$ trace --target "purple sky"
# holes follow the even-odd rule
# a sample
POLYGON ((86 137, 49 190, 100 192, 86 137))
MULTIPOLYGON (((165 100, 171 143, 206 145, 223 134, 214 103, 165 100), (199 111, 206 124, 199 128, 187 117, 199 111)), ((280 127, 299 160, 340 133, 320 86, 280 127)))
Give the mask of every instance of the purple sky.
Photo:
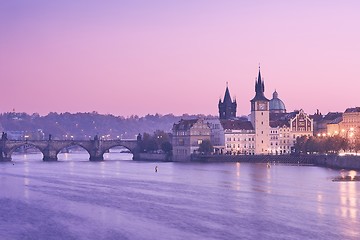
POLYGON ((223 96, 228 81, 231 96, 236 96, 238 104, 238 115, 248 114, 250 110, 250 100, 254 95, 254 84, 259 62, 265 82, 265 95, 270 99, 275 88, 289 111, 302 108, 309 113, 314 113, 317 108, 323 113, 330 111, 343 111, 348 107, 360 106, 360 1, 215 1, 189 1, 183 0, 145 1, 91 1, 5 0, 0 2, 0 112, 13 111, 46 114, 51 111, 64 112, 82 112, 95 111, 125 116, 136 114, 141 116, 150 113, 173 114, 192 113, 217 114, 218 99, 223 96))

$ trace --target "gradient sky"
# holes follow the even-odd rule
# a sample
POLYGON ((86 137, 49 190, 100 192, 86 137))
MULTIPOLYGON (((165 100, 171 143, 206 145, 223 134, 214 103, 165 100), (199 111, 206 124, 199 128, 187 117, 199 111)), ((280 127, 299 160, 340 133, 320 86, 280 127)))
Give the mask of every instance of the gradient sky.
POLYGON ((262 75, 265 81, 265 95, 270 99, 275 88, 289 111, 301 108, 312 115, 318 108, 323 114, 332 111, 343 111, 348 107, 360 106, 360 1, 214 1, 208 0, 120 1, 63 0, 59 1, 37 0, 2 0, 0 4, 0 112, 11 111, 46 114, 52 111, 63 112, 84 112, 95 111, 125 116, 136 114, 141 116, 148 113, 175 114, 189 113, 218 114, 217 101, 223 95, 228 81, 231 96, 236 96, 238 104, 238 115, 248 114, 250 110, 250 100, 254 95, 254 84, 260 61, 262 75))

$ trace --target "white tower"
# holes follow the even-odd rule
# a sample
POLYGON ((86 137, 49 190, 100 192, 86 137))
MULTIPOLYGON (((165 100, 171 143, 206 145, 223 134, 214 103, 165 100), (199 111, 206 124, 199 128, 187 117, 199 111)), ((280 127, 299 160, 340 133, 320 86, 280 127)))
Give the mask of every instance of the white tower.
POLYGON ((255 84, 255 91, 256 95, 251 101, 251 121, 255 130, 255 154, 269 154, 270 141, 269 136, 269 131, 270 127, 269 122, 269 101, 264 95, 264 82, 261 78, 260 68, 259 66, 259 71, 258 78, 255 84))

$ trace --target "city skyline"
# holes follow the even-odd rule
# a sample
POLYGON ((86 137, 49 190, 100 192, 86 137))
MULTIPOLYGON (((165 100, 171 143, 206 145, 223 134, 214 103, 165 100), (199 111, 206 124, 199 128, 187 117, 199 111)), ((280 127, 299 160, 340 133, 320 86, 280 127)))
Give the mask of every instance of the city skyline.
POLYGON ((292 3, 285 1, 220 2, 216 1, 195 1, 191 2, 175 1, 110 1, 103 3, 96 1, 74 2, 70 1, 50 2, 41 0, 29 2, 20 0, 0 2, 0 29, 2 33, 0 40, 0 73, 2 102, 0 112, 16 111, 30 113, 37 112, 42 115, 52 112, 90 112, 109 113, 122 116, 171 113, 178 115, 185 113, 218 115, 217 105, 219 98, 223 98, 227 81, 232 99, 236 96, 238 116, 250 114, 250 99, 255 95, 254 86, 260 62, 262 76, 265 81, 265 96, 270 99, 275 88, 289 112, 299 108, 312 115, 318 109, 324 114, 330 111, 344 112, 346 108, 358 106, 360 99, 357 90, 359 86, 360 64, 357 57, 360 52, 360 34, 356 31, 360 16, 356 13, 360 3, 353 1, 328 1, 292 3))

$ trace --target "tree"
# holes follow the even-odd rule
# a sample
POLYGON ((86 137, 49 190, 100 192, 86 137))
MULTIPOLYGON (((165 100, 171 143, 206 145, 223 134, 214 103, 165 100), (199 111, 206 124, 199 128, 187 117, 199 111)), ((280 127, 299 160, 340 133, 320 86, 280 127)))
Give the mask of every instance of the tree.
POLYGON ((302 137, 297 137, 296 142, 294 146, 295 150, 297 153, 301 153, 306 151, 305 146, 305 145, 307 141, 307 137, 305 136, 300 136, 302 137))
POLYGON ((169 142, 169 137, 168 133, 165 132, 161 130, 156 130, 153 135, 153 137, 156 142, 158 146, 163 146, 161 145, 165 142, 169 142))
POLYGON ((199 150, 199 152, 208 154, 212 152, 213 152, 213 146, 210 141, 211 140, 203 140, 199 146, 198 152, 199 150))
POLYGON ((166 153, 171 153, 172 149, 173 149, 172 144, 168 141, 164 142, 161 144, 161 150, 162 150, 166 153))
POLYGON ((353 148, 356 154, 357 153, 360 151, 360 137, 358 136, 356 136, 354 141, 353 144, 353 148))
POLYGON ((147 133, 144 133, 143 136, 141 144, 141 150, 144 152, 150 152, 158 150, 158 145, 154 137, 147 133))
POLYGON ((314 137, 310 137, 307 139, 306 140, 304 144, 304 151, 311 153, 319 152, 318 151, 318 143, 317 139, 314 138, 314 137))

